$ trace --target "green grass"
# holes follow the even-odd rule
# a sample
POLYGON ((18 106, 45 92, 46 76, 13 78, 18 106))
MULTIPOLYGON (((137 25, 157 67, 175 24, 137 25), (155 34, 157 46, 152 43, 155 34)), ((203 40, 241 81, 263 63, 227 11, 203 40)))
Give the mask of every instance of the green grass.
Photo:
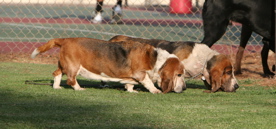
MULTIPOLYGON (((55 90, 47 85, 39 85, 25 84, 26 80, 41 82, 52 83, 52 78, 51 73, 56 69, 56 65, 34 64, 16 63, 0 62, 0 128, 7 128, 32 129, 39 128, 110 128, 115 129, 130 128, 141 129, 164 128, 174 128, 181 129, 185 128, 208 129, 216 128, 231 129, 271 129, 276 128, 275 122, 276 118, 276 87, 250 86, 245 87, 241 86, 236 93, 228 93, 222 92, 209 94, 201 92, 205 89, 200 81, 194 80, 187 82, 189 88, 184 92, 180 94, 173 93, 163 94, 152 94, 147 91, 141 91, 137 94, 133 93, 129 93, 117 88, 106 88, 102 89, 88 86, 85 91, 75 91, 70 87, 65 85, 63 90, 55 90)), ((81 85, 94 84, 98 84, 98 82, 94 82, 82 78, 78 79, 81 85)), ((249 83, 249 80, 241 83, 249 83)))

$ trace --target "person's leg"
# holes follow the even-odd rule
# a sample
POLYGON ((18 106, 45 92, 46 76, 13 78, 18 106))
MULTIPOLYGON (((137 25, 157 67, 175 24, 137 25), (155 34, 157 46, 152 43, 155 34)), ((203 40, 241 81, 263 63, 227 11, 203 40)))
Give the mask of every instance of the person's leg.
POLYGON ((101 23, 102 21, 102 15, 101 14, 103 10, 102 9, 104 0, 97 0, 96 9, 95 10, 95 14, 96 14, 92 21, 94 23, 101 23))
POLYGON ((117 0, 117 1, 116 5, 112 8, 113 10, 112 18, 110 23, 115 24, 121 24, 122 22, 122 0, 117 0))
POLYGON ((120 5, 118 6, 122 7, 122 0, 117 0, 117 4, 115 5, 120 5))

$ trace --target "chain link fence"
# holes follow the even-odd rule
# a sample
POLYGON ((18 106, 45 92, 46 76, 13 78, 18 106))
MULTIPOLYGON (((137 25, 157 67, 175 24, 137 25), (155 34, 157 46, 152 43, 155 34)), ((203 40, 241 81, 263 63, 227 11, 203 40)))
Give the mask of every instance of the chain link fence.
MULTIPOLYGON (((95 24, 90 21, 95 17, 96 0, 23 0, 0 0, 0 34, 0 53, 29 53, 37 46, 53 38, 80 37, 87 37, 105 40, 107 40, 116 35, 126 35, 135 37, 155 39, 162 39, 172 41, 191 41, 200 42, 203 38, 203 32, 201 14, 202 5, 205 0, 192 0, 192 7, 187 7, 191 13, 172 13, 171 2, 180 2, 176 0, 123 0, 122 13, 122 24, 110 24, 109 22, 112 16, 112 7, 116 4, 116 0, 105 0, 103 6, 103 21, 99 24, 95 24)), ((241 27, 238 23, 237 24, 229 25, 228 29, 224 36, 216 43, 216 50, 222 53, 236 53, 236 48, 239 43, 240 31, 241 27)), ((247 52, 259 52, 262 45, 260 36, 253 34, 247 48, 247 52)))

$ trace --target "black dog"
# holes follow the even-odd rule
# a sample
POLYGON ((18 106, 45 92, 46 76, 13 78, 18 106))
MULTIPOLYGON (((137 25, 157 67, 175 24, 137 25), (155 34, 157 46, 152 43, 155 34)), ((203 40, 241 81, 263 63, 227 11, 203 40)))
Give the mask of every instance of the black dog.
POLYGON ((235 68, 237 74, 241 74, 241 61, 245 47, 253 31, 262 36, 263 37, 262 41, 264 45, 261 53, 263 69, 265 76, 274 77, 274 73, 270 71, 267 62, 269 49, 275 52, 275 29, 274 31, 275 26, 274 11, 275 0, 206 0, 204 4, 202 14, 204 26, 204 38, 202 42, 206 44, 210 47, 223 36, 230 21, 234 21, 238 22, 242 24, 241 36, 240 45, 236 57, 236 61, 235 68))

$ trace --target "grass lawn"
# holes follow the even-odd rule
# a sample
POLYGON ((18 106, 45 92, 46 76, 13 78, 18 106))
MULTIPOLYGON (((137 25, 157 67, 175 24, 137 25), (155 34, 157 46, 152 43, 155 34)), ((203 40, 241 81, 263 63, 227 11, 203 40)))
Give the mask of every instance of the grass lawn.
MULTIPOLYGON (((254 86, 242 86, 246 83, 251 80, 241 81, 240 87, 236 93, 229 93, 221 92, 209 94, 202 91, 205 90, 201 81, 195 80, 187 82, 188 89, 182 93, 154 94, 142 90, 138 94, 134 93, 129 93, 121 89, 115 88, 99 88, 88 86, 85 91, 75 91, 70 87, 65 85, 63 90, 54 90, 48 85, 39 85, 25 84, 26 80, 41 82, 51 83, 53 80, 51 73, 56 69, 56 65, 40 64, 0 62, 0 128, 34 129, 39 128, 76 128, 80 129, 87 128, 97 128, 102 129, 106 128, 119 129, 125 128, 146 129, 158 128, 171 129, 175 128, 180 129, 186 128, 197 129, 210 129, 214 128, 225 129, 272 129, 276 128, 275 119, 276 121, 276 87, 254 86)), ((78 78, 80 85, 100 84, 97 82, 93 82, 82 78, 78 78)), ((65 84, 65 80, 61 83, 65 84)))

